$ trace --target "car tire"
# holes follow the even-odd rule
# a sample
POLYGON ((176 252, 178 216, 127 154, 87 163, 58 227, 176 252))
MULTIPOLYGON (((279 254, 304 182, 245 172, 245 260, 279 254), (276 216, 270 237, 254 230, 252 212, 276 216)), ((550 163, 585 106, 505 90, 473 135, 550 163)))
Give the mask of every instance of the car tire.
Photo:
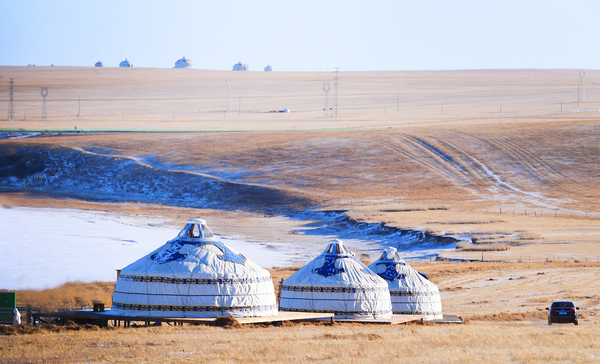
POLYGON ((548 321, 548 325, 552 325, 552 322, 549 318, 548 321))
POLYGON ((574 323, 574 325, 578 325, 578 320, 575 320, 574 323))

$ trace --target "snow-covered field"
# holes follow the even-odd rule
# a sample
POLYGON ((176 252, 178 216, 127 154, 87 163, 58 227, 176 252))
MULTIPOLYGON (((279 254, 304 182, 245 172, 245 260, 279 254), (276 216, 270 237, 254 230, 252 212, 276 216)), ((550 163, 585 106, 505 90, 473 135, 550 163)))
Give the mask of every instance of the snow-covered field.
MULTIPOLYGON (((54 287, 69 281, 116 281, 116 271, 146 255, 176 236, 182 227, 168 226, 162 218, 157 218, 102 212, 93 212, 74 209, 33 208, 18 207, 8 208, 0 206, 0 289, 40 289, 54 287)), ((368 251, 376 255, 388 244, 397 247, 406 259, 429 259, 442 250, 453 249, 454 245, 426 241, 424 237, 398 231, 381 236, 381 227, 374 227, 367 224, 363 227, 335 224, 323 216, 325 223, 322 227, 307 228, 302 234, 306 235, 309 242, 300 244, 281 243, 275 236, 271 243, 249 241, 237 236, 218 236, 221 240, 257 264, 266 268, 303 265, 327 246, 319 242, 323 237, 342 238, 350 249, 357 252, 368 251), (361 238, 357 238, 354 230, 361 230, 361 238), (338 225, 332 230, 331 225, 338 225)))
MULTIPOLYGON (((72 209, 10 208, 0 207, 0 288, 12 290, 23 289, 40 289, 54 287, 68 281, 107 281, 116 280, 116 271, 142 257, 176 236, 181 228, 164 226, 161 219, 98 213, 72 209)), ((284 253, 261 248, 261 244, 221 237, 227 244, 261 266, 269 268, 275 265, 282 265, 287 259, 284 253)))

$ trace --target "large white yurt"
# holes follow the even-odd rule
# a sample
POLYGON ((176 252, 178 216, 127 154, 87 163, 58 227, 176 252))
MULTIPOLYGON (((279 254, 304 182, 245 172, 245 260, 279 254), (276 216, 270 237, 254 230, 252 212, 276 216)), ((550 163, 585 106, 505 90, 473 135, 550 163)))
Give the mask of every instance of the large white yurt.
POLYGON ((174 68, 193 68, 193 62, 184 56, 183 58, 176 61, 174 68))
POLYGON ((119 65, 119 67, 132 67, 134 66, 132 62, 131 62, 126 59, 127 60, 122 61, 119 65))
POLYGON ((393 314, 412 314, 425 315, 424 320, 434 320, 443 318, 441 299, 438 287, 401 259, 395 248, 388 248, 379 259, 371 264, 369 268, 383 278, 388 282, 391 298, 393 314))
POLYGON ((280 311, 335 313, 335 319, 390 319, 392 315, 390 296, 387 282, 369 269, 344 247, 343 242, 339 240, 333 240, 324 252, 295 273, 283 282, 280 295, 280 311))
POLYGON ((206 317, 229 316, 239 317, 276 315, 278 311, 271 275, 267 270, 260 267, 217 239, 207 226, 205 220, 191 219, 176 237, 151 253, 122 269, 115 285, 111 314, 130 316, 175 317, 199 318, 206 317))

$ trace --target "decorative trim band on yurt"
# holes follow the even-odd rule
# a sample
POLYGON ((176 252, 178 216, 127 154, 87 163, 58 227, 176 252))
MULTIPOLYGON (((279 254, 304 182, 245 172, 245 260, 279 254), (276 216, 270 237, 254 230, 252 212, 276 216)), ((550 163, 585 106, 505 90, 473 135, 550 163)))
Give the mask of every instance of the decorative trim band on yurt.
POLYGON ((139 283, 157 283, 164 284, 187 285, 244 285, 268 282, 272 282, 272 277, 256 277, 235 279, 225 278, 182 278, 162 277, 150 276, 128 275, 120 275, 120 280, 139 283))
POLYGON ((298 286, 282 285, 282 291, 301 292, 308 292, 331 293, 373 293, 386 292, 389 290, 385 287, 326 287, 304 286, 298 286))
POLYGON ((132 304, 128 304, 117 302, 113 302, 112 306, 116 309, 126 310, 141 311, 177 312, 234 312, 238 313, 257 312, 277 310, 277 305, 242 306, 229 307, 221 306, 191 306, 169 305, 152 305, 132 304))
POLYGON ((436 316, 442 315, 442 311, 422 311, 416 310, 414 311, 393 311, 394 314, 398 314, 417 315, 436 316))
POLYGON ((429 297, 440 296, 439 292, 416 292, 398 291, 390 290, 390 296, 415 297, 429 297))
POLYGON ((296 308, 284 307, 280 307, 280 311, 297 312, 301 312, 324 313, 333 313, 337 316, 372 316, 373 314, 380 315, 386 315, 391 312, 387 310, 381 310, 369 312, 363 311, 345 311, 339 310, 317 309, 296 308))

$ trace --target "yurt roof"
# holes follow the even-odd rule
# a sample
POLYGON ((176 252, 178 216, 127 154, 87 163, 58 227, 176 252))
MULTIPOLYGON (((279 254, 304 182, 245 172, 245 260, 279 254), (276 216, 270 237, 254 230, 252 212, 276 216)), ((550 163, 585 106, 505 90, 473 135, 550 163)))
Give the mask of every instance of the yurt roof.
POLYGON ((336 239, 329 244, 323 253, 322 253, 283 282, 280 307, 281 311, 334 312, 338 318, 391 318, 391 306, 388 287, 386 282, 357 259, 354 254, 348 251, 341 240, 336 239))
POLYGON ((176 61, 175 66, 175 68, 188 68, 193 67, 193 62, 184 56, 184 57, 176 61))
POLYGON ((128 60, 128 59, 125 60, 120 63, 121 68, 122 67, 129 67, 133 66, 133 63, 129 61, 128 60))
POLYGON ((122 269, 116 284, 113 299, 113 314, 139 316, 186 317, 213 317, 219 315, 248 316, 263 316, 276 314, 277 308, 271 276, 267 270, 260 267, 218 239, 210 230, 203 219, 190 219, 177 236, 151 253, 122 269))
POLYGON ((402 260, 396 249, 392 247, 383 252, 380 258, 371 264, 369 268, 388 282, 391 298, 394 313, 403 314, 424 314, 426 320, 438 319, 442 319, 442 310, 441 299, 438 287, 415 269, 402 260))

